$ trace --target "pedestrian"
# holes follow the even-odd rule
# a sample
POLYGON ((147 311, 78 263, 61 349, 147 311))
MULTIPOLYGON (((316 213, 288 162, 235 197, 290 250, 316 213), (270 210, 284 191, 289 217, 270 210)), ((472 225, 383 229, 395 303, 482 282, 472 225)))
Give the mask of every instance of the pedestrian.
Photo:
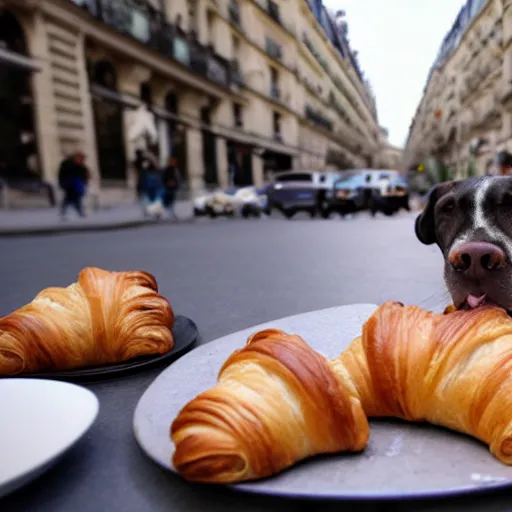
POLYGON ((498 155, 497 160, 499 171, 499 175, 505 176, 506 175, 512 175, 512 155, 507 151, 501 151, 498 155))
POLYGON ((140 193, 140 200, 144 215, 147 216, 161 217, 163 213, 162 202, 163 189, 162 178, 162 174, 152 159, 149 158, 144 160, 141 166, 140 193))
POLYGON ((176 196, 181 184, 181 174, 177 164, 177 159, 169 156, 167 165, 163 171, 163 205, 172 219, 179 220, 174 210, 175 200, 176 202, 176 196))
POLYGON ((137 149, 135 152, 134 166, 136 171, 137 180, 136 185, 136 190, 137 200, 141 202, 142 192, 142 181, 143 165, 145 160, 144 153, 141 149, 137 149))
POLYGON ((63 160, 60 166, 58 174, 59 185, 64 194, 61 207, 61 216, 65 220, 68 207, 71 206, 75 209, 80 217, 85 217, 85 213, 83 209, 83 198, 86 193, 86 189, 90 175, 85 163, 85 154, 81 151, 76 151, 73 155, 63 160))

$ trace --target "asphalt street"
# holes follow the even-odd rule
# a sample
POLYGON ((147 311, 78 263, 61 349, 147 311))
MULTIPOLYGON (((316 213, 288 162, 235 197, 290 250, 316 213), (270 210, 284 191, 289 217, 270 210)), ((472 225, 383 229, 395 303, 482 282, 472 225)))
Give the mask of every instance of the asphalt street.
POLYGON ((435 309, 442 307, 447 299, 442 279, 442 258, 437 248, 424 246, 416 240, 413 228, 414 215, 406 214, 390 219, 381 217, 374 220, 363 214, 357 218, 348 220, 270 219, 248 220, 218 219, 180 225, 156 226, 105 232, 52 235, 0 240, 0 313, 4 314, 31 300, 38 291, 47 286, 63 286, 75 281, 78 273, 84 266, 96 266, 111 270, 143 269, 156 275, 162 294, 168 298, 176 312, 194 318, 206 341, 249 326, 284 316, 337 305, 356 303, 379 303, 391 299, 435 309))
MULTIPOLYGON (((365 215, 350 220, 268 219, 215 219, 177 225, 154 226, 106 232, 0 239, 0 316, 30 301, 44 287, 69 285, 84 266, 96 266, 112 270, 142 269, 153 273, 158 281, 161 293, 169 299, 176 313, 186 315, 195 320, 205 342, 244 328, 285 316, 333 306, 355 303, 378 303, 391 299, 441 311, 448 301, 442 279, 442 258, 437 248, 423 246, 416 240, 413 227, 414 215, 405 213, 395 218, 371 218, 365 215)), ((112 501, 121 500, 125 511, 162 510, 155 503, 169 503, 173 511, 214 510, 282 510, 259 500, 244 500, 225 493, 193 493, 185 486, 171 485, 167 476, 141 454, 134 440, 131 423, 133 411, 140 396, 162 369, 158 369, 107 384, 99 383, 88 386, 101 397, 100 417, 85 440, 57 466, 28 487, 8 497, 0 508, 11 511, 90 511, 90 499, 94 496, 97 510, 111 510, 112 501)), ((373 511, 378 509, 355 506, 343 510, 373 511)), ((294 510, 316 510, 312 506, 288 508, 294 510)))

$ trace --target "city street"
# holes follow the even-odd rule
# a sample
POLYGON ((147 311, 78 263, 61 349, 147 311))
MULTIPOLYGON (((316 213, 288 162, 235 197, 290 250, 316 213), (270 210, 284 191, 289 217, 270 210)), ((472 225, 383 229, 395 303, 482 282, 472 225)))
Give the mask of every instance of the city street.
MULTIPOLYGON (((4 314, 29 301, 43 286, 71 284, 84 266, 94 265, 113 270, 144 269, 156 275, 162 293, 169 299, 177 313, 189 316, 197 322, 204 342, 253 325, 288 315, 349 303, 378 303, 392 298, 440 311, 447 301, 442 282, 442 259, 436 248, 422 246, 415 238, 413 228, 414 214, 402 214, 397 217, 372 219, 365 214, 351 220, 267 219, 253 220, 221 219, 174 225, 154 226, 115 231, 6 239, 0 239, 0 313, 4 314)), ((132 416, 139 397, 160 372, 160 368, 122 379, 87 386, 101 396, 100 417, 84 441, 70 452, 62 463, 23 490, 5 499, 3 509, 11 511, 86 511, 92 493, 100 510, 107 510, 112 502, 122 498, 131 505, 125 511, 160 510, 154 503, 156 497, 143 490, 158 481, 158 499, 173 505, 173 510, 240 510, 239 504, 244 502, 243 511, 282 510, 282 502, 241 496, 219 491, 190 493, 187 486, 177 484, 141 454, 133 438, 132 416), (64 464, 66 468, 66 492, 60 486, 64 464), (109 445, 109 450, 99 449, 98 440, 109 445), (116 453, 117 464, 107 453, 116 453)), ((371 506, 357 505, 358 512, 377 510, 371 506)), ((306 506, 288 510, 310 510, 306 506)))
POLYGON ((41 288, 52 285, 65 285, 74 281, 80 269, 89 265, 114 270, 143 269, 155 275, 164 294, 177 312, 195 318, 206 341, 243 328, 279 317, 337 305, 362 302, 379 303, 390 298, 431 308, 442 307, 446 298, 442 281, 442 260, 437 248, 423 246, 415 238, 413 228, 414 214, 404 214, 396 218, 379 217, 373 220, 364 214, 357 218, 343 221, 336 218, 328 221, 297 218, 292 221, 277 219, 244 220, 230 219, 202 220, 181 225, 152 226, 126 230, 5 239, 0 239, 0 262, 2 270, 0 280, 0 312, 4 314, 30 300, 41 288))

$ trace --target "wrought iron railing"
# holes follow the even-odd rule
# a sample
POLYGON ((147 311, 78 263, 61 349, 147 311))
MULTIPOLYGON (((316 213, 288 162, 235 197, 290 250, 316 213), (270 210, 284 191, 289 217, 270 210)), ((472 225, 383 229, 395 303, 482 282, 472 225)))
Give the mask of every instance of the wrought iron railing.
POLYGON ((191 37, 182 30, 166 21, 162 12, 156 10, 145 0, 69 0, 73 3, 87 10, 90 14, 116 30, 137 40, 159 53, 188 67, 195 72, 220 85, 229 86, 231 82, 231 65, 208 49, 201 45, 196 39, 191 37))
POLYGON ((287 31, 294 36, 296 35, 296 31, 294 26, 283 19, 283 17, 281 16, 279 4, 274 0, 254 0, 259 5, 261 9, 267 13, 269 17, 273 19, 273 20, 287 31))
POLYGON ((309 38, 306 33, 303 33, 303 39, 302 37, 303 42, 313 56, 324 70, 325 71, 329 74, 330 70, 327 62, 320 54, 314 46, 310 39, 309 38))
POLYGON ((305 117, 309 120, 318 125, 330 131, 333 129, 333 124, 331 120, 324 116, 322 112, 316 109, 310 105, 306 105, 305 110, 305 117))

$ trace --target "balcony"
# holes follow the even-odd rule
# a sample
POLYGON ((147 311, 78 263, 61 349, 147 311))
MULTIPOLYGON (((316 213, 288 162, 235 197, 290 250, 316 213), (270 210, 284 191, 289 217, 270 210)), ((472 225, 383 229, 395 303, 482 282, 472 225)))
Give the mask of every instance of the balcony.
POLYGON ((332 131, 333 129, 333 125, 332 121, 325 116, 321 111, 316 109, 310 105, 306 105, 305 110, 305 118, 317 125, 327 130, 332 131))
POLYGON ((342 119, 343 119, 348 123, 346 124, 350 124, 350 120, 347 115, 347 113, 345 109, 342 104, 338 101, 333 92, 331 91, 329 95, 329 102, 330 104, 342 119))
POLYGON ((260 8, 263 11, 276 23, 288 32, 295 37, 295 28, 289 24, 281 17, 279 4, 274 0, 255 0, 255 2, 260 8))
POLYGON ((306 33, 303 33, 303 42, 313 56, 324 70, 325 72, 329 74, 330 73, 330 69, 327 63, 327 62, 320 54, 316 49, 310 40, 306 33))
POLYGON ((192 70, 204 76, 211 81, 223 86, 228 86, 230 83, 230 66, 225 59, 215 55, 212 48, 203 48, 197 41, 191 45, 190 66, 192 70))
POLYGON ((196 73, 217 84, 226 87, 230 86, 232 76, 230 63, 215 54, 212 48, 206 48, 197 41, 190 37, 182 30, 165 21, 163 14, 155 10, 146 0, 139 0, 135 2, 131 0, 69 0, 70 2, 83 8, 91 15, 117 31, 134 39, 145 45, 154 51, 187 67, 196 73))
POLYGON ((273 39, 267 36, 265 40, 265 50, 268 55, 272 58, 276 60, 281 61, 283 56, 282 53, 282 47, 276 43, 273 39))

